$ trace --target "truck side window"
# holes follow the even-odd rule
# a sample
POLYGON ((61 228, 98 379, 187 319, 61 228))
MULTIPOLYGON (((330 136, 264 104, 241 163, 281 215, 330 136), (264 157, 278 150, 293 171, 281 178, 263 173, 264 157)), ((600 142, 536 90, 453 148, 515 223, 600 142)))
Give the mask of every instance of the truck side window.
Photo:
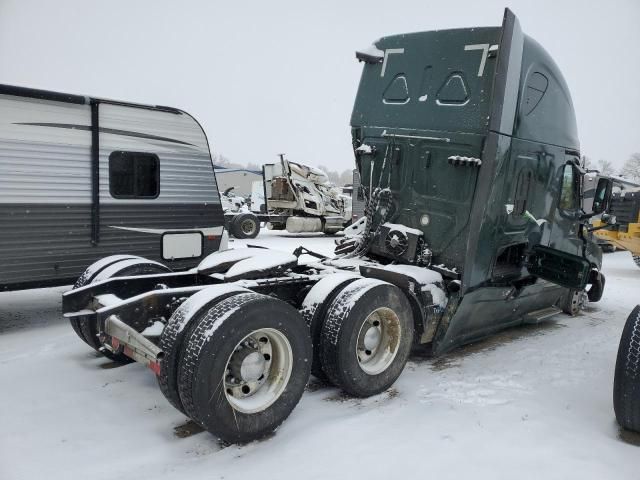
POLYGON ((577 208, 576 181, 574 173, 574 167, 568 164, 564 166, 560 198, 559 204, 559 208, 565 210, 572 210, 577 208))
POLYGON ((109 183, 111 196, 118 199, 148 199, 157 198, 159 194, 160 184, 160 170, 159 159, 157 155, 149 153, 114 151, 109 155, 109 183))

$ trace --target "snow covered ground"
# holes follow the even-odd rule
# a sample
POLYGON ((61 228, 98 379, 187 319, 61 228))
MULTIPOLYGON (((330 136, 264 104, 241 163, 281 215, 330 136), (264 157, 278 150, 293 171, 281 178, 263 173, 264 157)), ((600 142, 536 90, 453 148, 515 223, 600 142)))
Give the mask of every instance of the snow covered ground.
MULTIPOLYGON (((606 291, 603 300, 575 318, 561 315, 539 326, 513 329, 435 360, 413 357, 397 383, 386 393, 365 400, 345 398, 338 390, 312 383, 292 415, 271 438, 242 447, 222 447, 213 436, 196 428, 164 399, 151 372, 137 364, 118 367, 89 350, 75 335, 60 313, 60 295, 66 288, 0 293, 0 479, 116 479, 120 478, 205 479, 267 478, 278 479, 408 478, 573 479, 640 479, 640 439, 620 432, 612 410, 612 382, 617 347, 624 320, 640 298, 640 272, 626 252, 605 255, 606 291)), ((265 231, 257 240, 235 241, 236 247, 249 243, 290 251, 301 243, 322 253, 331 253, 333 239, 317 235, 297 236, 265 231)))

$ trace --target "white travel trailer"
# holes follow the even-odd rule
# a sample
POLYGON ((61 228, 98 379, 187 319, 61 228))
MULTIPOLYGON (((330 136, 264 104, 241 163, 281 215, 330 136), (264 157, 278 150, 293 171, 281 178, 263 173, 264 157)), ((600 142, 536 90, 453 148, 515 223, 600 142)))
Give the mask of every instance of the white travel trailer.
MULTIPOLYGON (((7 290, 69 284, 73 283, 88 265, 105 256, 127 254, 128 258, 143 257, 150 260, 142 270, 183 270, 193 267, 204 257, 220 248, 224 231, 224 220, 206 135, 196 120, 185 112, 173 108, 144 105, 4 85, 0 86, 0 289, 7 290)), ((126 274, 141 273, 139 266, 122 271, 126 274)))

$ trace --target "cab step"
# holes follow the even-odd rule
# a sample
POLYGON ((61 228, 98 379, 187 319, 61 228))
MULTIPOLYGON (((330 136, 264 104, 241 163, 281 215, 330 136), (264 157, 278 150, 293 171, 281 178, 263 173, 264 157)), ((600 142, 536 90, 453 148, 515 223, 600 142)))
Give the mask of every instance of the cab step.
POLYGON ((560 308, 553 306, 530 312, 524 316, 524 324, 537 324, 544 320, 562 312, 560 308))

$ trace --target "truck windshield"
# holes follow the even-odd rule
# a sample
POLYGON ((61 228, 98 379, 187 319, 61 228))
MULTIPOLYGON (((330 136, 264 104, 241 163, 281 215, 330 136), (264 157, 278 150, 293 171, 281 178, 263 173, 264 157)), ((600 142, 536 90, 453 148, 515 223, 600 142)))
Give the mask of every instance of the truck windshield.
POLYGON ((365 63, 351 120, 352 126, 365 126, 392 127, 428 130, 459 131, 482 133, 487 129, 492 86, 500 36, 500 27, 490 28, 460 29, 417 33, 385 37, 377 41, 375 45, 379 61, 371 60, 365 63))

